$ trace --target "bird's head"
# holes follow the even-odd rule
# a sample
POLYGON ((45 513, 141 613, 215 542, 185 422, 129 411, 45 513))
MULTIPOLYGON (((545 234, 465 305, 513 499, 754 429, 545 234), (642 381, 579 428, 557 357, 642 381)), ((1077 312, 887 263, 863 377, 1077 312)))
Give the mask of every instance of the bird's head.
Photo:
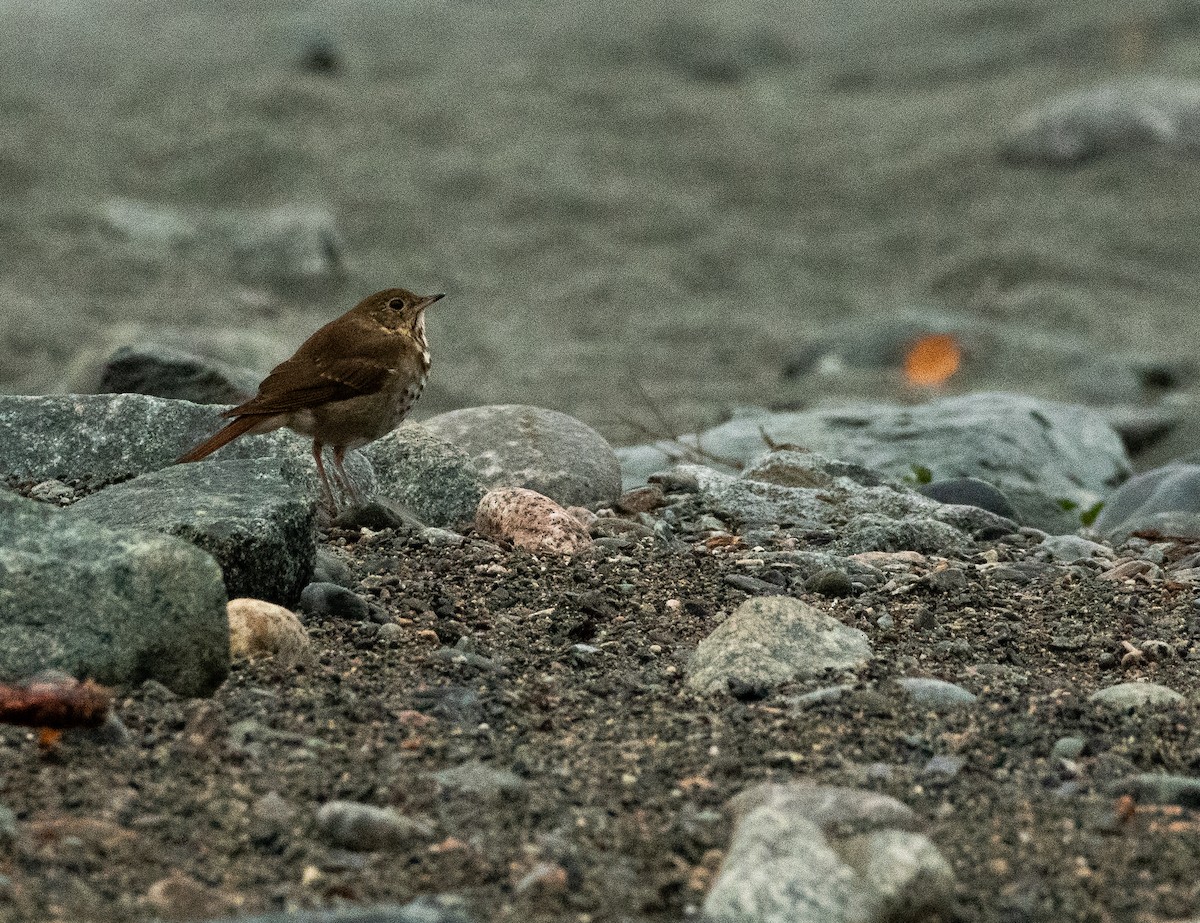
POLYGON ((401 288, 391 288, 376 293, 367 297, 357 305, 355 310, 366 313, 382 326, 392 330, 415 330, 423 328, 425 309, 445 296, 441 293, 423 297, 401 288))

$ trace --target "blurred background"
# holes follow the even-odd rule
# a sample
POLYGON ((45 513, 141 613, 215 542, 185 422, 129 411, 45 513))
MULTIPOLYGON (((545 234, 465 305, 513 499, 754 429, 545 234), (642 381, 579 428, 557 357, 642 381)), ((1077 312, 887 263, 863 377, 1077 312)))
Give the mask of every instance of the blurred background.
POLYGON ((1199 448, 1194 408, 1200 203, 1200 3, 1012 0, 685 3, 624 0, 609 3, 350 0, 334 3, 125 0, 0 0, 0 391, 26 393, 148 387, 144 368, 113 372, 114 352, 211 357, 231 390, 249 387, 315 329, 373 290, 392 285, 450 294, 429 317, 435 369, 415 417, 492 401, 536 404, 571 412, 622 444, 691 431, 723 420, 738 406, 796 407, 861 397, 914 402, 932 394, 1002 388, 1106 407, 1151 455, 1199 448))

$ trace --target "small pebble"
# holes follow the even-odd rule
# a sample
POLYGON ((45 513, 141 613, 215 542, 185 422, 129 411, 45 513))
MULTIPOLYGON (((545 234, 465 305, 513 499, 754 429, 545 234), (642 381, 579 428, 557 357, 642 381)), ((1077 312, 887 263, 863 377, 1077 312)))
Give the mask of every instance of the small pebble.
POLYGON ((365 852, 392 849, 406 849, 430 833, 426 826, 389 808, 381 808, 361 803, 339 800, 324 804, 316 815, 317 828, 323 840, 333 846, 344 849, 365 852))

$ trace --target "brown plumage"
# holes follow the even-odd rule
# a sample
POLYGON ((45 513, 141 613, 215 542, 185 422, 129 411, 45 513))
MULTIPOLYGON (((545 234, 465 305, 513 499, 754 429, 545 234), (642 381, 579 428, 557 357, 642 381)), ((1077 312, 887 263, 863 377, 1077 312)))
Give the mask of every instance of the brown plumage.
POLYGON ((260 385, 256 397, 221 414, 233 420, 225 428, 178 459, 177 463, 198 461, 242 435, 264 433, 285 426, 313 438, 313 449, 325 503, 332 509, 337 509, 321 455, 326 444, 334 449, 334 475, 344 490, 354 494, 343 465, 345 453, 388 434, 403 420, 422 391, 430 368, 430 355, 425 335, 425 310, 444 295, 420 296, 396 287, 370 295, 345 314, 316 331, 293 356, 276 367, 260 385))

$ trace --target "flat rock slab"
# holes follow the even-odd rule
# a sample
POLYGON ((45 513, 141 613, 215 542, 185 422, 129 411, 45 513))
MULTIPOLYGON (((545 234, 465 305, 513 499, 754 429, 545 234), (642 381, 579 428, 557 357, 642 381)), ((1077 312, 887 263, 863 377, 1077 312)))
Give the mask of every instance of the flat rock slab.
POLYGON ((226 598, 220 570, 211 556, 179 538, 131 530, 112 530, 79 515, 71 515, 0 490, 0 679, 18 681, 52 668, 79 678, 91 677, 102 684, 128 687, 152 678, 182 696, 208 695, 222 683, 229 670, 230 653, 226 598))
POLYGON ((564 506, 593 506, 599 503, 614 503, 621 494, 621 469, 615 453, 603 436, 579 420, 557 411, 522 405, 494 405, 463 409, 439 415, 423 422, 429 431, 456 445, 470 456, 486 488, 517 487, 535 490, 564 506))
POLYGON ((867 662, 872 654, 870 643, 863 631, 845 626, 834 618, 795 598, 776 596, 748 599, 707 638, 701 642, 689 665, 688 686, 705 694, 728 691, 732 684, 768 689, 797 677, 817 675, 828 669, 853 669, 867 662))
MULTIPOLYGON (((91 486, 101 486, 172 466, 177 457, 217 431, 227 422, 220 417, 222 405, 203 405, 136 394, 18 396, 0 395, 0 479, 11 476, 21 480, 78 479, 91 486)), ((262 458, 291 459, 310 473, 307 477, 295 479, 315 498, 318 490, 310 440, 286 429, 237 439, 197 465, 206 466, 225 460, 262 458)), ((375 492, 375 476, 368 461, 358 452, 348 453, 346 470, 361 494, 367 498, 375 492)))
MULTIPOLYGON (((218 430, 224 422, 219 418, 220 407, 134 394, 101 394, 97 395, 0 396, 0 475, 39 480, 54 478, 81 478, 100 485, 170 466, 178 456, 218 430)), ((298 437, 276 433, 239 439, 222 449, 220 458, 257 457, 284 453, 284 445, 291 440, 303 445, 298 437)))
POLYGON ((814 452, 780 450, 761 457, 738 477, 703 466, 681 465, 674 472, 693 481, 705 509, 733 527, 768 525, 805 531, 826 528, 835 530, 834 548, 845 553, 906 550, 938 553, 971 547, 976 537, 993 537, 1017 530, 1016 523, 977 507, 941 504, 899 483, 886 481, 879 473, 826 458, 814 452))
POLYGON ((69 515, 90 518, 110 527, 143 529, 178 536, 211 554, 221 566, 229 598, 251 597, 288 606, 294 603, 312 576, 316 551, 316 505, 296 486, 307 474, 300 465, 273 459, 236 459, 175 466, 108 487, 79 501, 67 510, 69 515))
MULTIPOLYGON (((752 412, 700 434, 681 437, 680 444, 699 448, 735 469, 749 464, 773 445, 795 445, 831 458, 860 464, 897 480, 914 478, 917 471, 928 472, 935 480, 974 477, 1001 488, 1024 523, 1051 532, 1072 532, 1080 527, 1079 513, 1110 493, 1131 471, 1124 444, 1103 415, 1093 409, 1007 393, 978 393, 947 398, 916 406, 863 403, 786 413, 752 412), (1066 500, 1074 509, 1062 509, 1066 500)), ((626 454, 629 464, 653 465, 652 453, 644 450, 626 454)), ((662 445, 657 467, 669 467, 677 456, 669 443, 662 445)))

